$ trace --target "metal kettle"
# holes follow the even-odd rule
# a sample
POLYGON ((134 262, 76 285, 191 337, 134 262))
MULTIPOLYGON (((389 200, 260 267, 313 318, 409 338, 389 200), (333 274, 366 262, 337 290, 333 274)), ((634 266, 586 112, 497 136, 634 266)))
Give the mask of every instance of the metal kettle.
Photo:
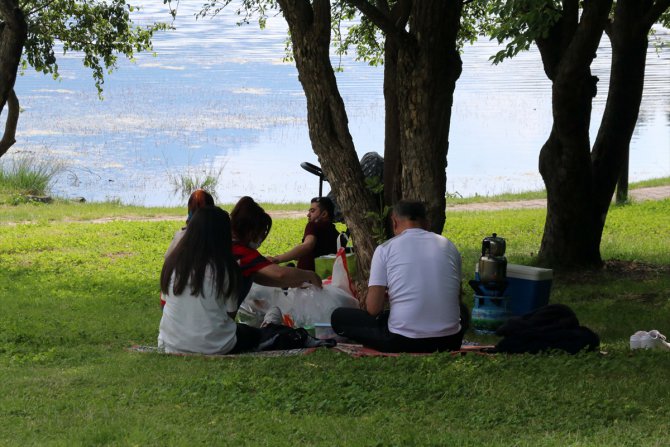
POLYGON ((478 271, 481 283, 489 287, 490 287, 494 284, 502 285, 506 279, 507 261, 505 257, 499 257, 483 256, 479 258, 478 271))
POLYGON ((497 257, 504 256, 506 248, 506 243, 505 239, 497 236, 497 233, 492 233, 493 236, 485 237, 482 242, 482 256, 486 256, 497 257))
POLYGON ((505 287, 506 279, 507 261, 504 255, 506 247, 506 243, 504 238, 498 237, 496 233, 493 233, 492 236, 484 238, 482 242, 482 254, 479 260, 478 269, 480 281, 488 287, 505 287))

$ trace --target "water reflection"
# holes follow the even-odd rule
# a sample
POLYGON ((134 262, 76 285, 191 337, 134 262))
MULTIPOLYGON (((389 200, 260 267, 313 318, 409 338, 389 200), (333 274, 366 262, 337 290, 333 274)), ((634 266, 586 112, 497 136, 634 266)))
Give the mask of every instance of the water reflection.
MULTIPOLYGON (((232 9, 212 19, 194 19, 195 5, 181 3, 175 31, 155 37, 156 56, 139 54, 135 65, 121 60, 120 67, 105 83, 104 101, 98 101, 90 74, 72 54, 58 63, 64 78, 59 83, 32 72, 18 79, 17 90, 24 109, 12 154, 29 151, 67 161, 69 168, 56 185, 57 192, 67 196, 83 196, 92 201, 119 197, 122 201, 148 205, 168 205, 182 202, 173 192, 169 177, 188 172, 222 172, 218 189, 221 201, 232 201, 246 193, 266 202, 304 201, 318 191, 317 178, 299 168, 300 161, 317 162, 308 137, 304 96, 293 64, 283 62, 286 25, 280 17, 271 18, 262 32, 254 25, 238 27, 232 9)), ((537 169, 537 156, 551 128, 550 85, 543 72, 539 55, 533 50, 493 68, 487 60, 496 50, 496 44, 484 41, 464 49, 463 73, 457 84, 452 118, 447 191, 463 195, 486 194, 543 188, 537 169)), ((642 109, 631 147, 630 180, 670 175, 670 55, 650 51, 642 109)), ((351 132, 359 154, 383 150, 383 121, 382 70, 343 57, 344 71, 336 75, 349 115, 351 132)), ((600 77, 599 94, 594 103, 592 138, 596 133, 607 93, 609 48, 605 40, 592 71, 600 77)), ((148 2, 138 19, 147 22, 168 17, 161 2, 148 2)), ((667 32, 660 37, 670 41, 667 32)))

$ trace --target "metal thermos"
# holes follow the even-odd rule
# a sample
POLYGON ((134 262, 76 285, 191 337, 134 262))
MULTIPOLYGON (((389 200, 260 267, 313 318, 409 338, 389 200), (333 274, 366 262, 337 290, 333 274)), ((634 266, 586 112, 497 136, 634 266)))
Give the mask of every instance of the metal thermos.
POLYGON ((502 286, 506 280, 506 275, 507 261, 504 255, 506 247, 505 239, 498 237, 496 233, 493 233, 492 236, 484 238, 482 242, 482 254, 479 260, 478 270, 479 270, 479 281, 486 286, 493 286, 498 285, 502 286))

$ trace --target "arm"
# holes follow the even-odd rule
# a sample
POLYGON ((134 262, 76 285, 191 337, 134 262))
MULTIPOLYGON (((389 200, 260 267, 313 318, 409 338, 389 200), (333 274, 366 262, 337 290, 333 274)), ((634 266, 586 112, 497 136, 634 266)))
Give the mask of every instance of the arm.
POLYGON ((275 263, 285 262, 297 259, 313 251, 316 245, 316 237, 311 234, 305 236, 304 241, 296 246, 290 250, 282 254, 275 257, 267 257, 267 259, 275 263))
POLYGON ((386 287, 380 286, 370 286, 368 290, 365 303, 367 312, 373 316, 377 316, 383 309, 384 303, 386 299, 386 287))
POLYGON ((365 303, 366 311, 372 316, 377 316, 382 312, 387 295, 387 290, 386 253, 383 245, 376 248, 372 259, 370 270, 370 275, 368 283, 368 288, 365 303))
POLYGON ((320 288, 322 287, 321 279, 315 272, 296 268, 286 267, 271 264, 252 274, 251 277, 254 282, 264 286, 279 287, 298 287, 307 282, 312 284, 320 288))

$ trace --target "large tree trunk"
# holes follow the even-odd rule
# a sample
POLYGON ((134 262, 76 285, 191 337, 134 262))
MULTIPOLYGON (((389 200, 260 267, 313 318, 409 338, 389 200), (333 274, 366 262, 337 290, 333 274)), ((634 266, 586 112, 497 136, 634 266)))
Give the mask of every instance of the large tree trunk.
POLYGON ((331 21, 329 0, 315 0, 311 2, 304 0, 279 0, 280 7, 289 26, 293 47, 293 52, 301 83, 306 96, 309 133, 313 149, 316 154, 340 206, 355 243, 360 268, 364 277, 368 277, 370 264, 375 245, 372 235, 372 223, 366 216, 366 212, 375 209, 376 205, 370 192, 366 189, 363 175, 348 127, 348 120, 343 101, 339 93, 329 54, 331 21))
POLYGON ((637 122, 643 91, 648 45, 648 34, 653 23, 657 21, 661 13, 670 6, 670 0, 657 1, 619 0, 616 5, 614 19, 608 31, 612 47, 612 55, 611 72, 608 98, 592 154, 595 194, 595 208, 598 226, 598 235, 601 236, 609 206, 617 183, 623 178, 627 179, 630 142, 637 122))
POLYGON ((539 168, 547 189, 547 213, 539 257, 542 263, 558 268, 592 267, 601 265, 599 224, 595 218, 594 200, 594 183, 591 164, 589 130, 593 98, 596 93, 597 78, 591 76, 590 67, 600 41, 611 5, 611 0, 593 0, 584 4, 583 13, 579 19, 579 1, 564 1, 564 16, 546 39, 537 41, 547 74, 552 81, 552 110, 554 121, 550 137, 541 150, 539 168))
POLYGON ((385 40, 384 57, 384 82, 385 116, 384 163, 384 197, 385 205, 391 206, 402 197, 401 182, 401 172, 402 161, 400 155, 400 129, 398 103, 397 72, 398 42, 394 35, 388 35, 385 40))
POLYGON ((592 183, 590 164, 589 125, 591 110, 591 97, 596 85, 588 69, 582 75, 581 83, 575 79, 558 80, 553 83, 553 102, 554 124, 550 137, 541 150, 539 167, 547 190, 547 212, 540 252, 541 260, 555 267, 574 267, 588 265, 598 265, 601 261, 591 209, 592 183))
POLYGON ((386 200, 403 198, 423 201, 427 205, 431 231, 442 233, 445 217, 446 173, 449 129, 455 84, 462 71, 462 63, 456 45, 463 5, 463 1, 423 0, 419 1, 397 0, 389 13, 387 0, 376 1, 374 6, 367 0, 345 0, 355 6, 370 20, 383 31, 386 37, 385 55, 387 66, 385 70, 385 98, 387 102, 386 114, 397 108, 398 118, 387 116, 385 155, 385 189, 394 184, 393 191, 387 191, 386 200), (392 177, 400 178, 400 194, 397 193, 397 184, 392 177), (400 139, 397 153, 395 138, 400 139), (388 78, 395 75, 395 79, 388 78))
POLYGON ((0 144, 0 157, 6 153, 15 142, 15 133, 19 115, 19 103, 14 91, 14 87, 24 43, 27 36, 27 27, 23 13, 20 9, 16 0, 0 0, 0 19, 2 23, 0 27, 0 114, 7 103, 8 111, 5 129, 0 144))
POLYGON ((403 198, 420 200, 426 203, 431 230, 441 234, 445 220, 446 169, 451 112, 456 81, 462 72, 462 62, 456 46, 456 40, 460 24, 462 5, 461 1, 413 1, 409 21, 409 33, 401 34, 399 40, 397 84, 400 125, 400 157, 402 161, 401 185, 403 198))
POLYGON ((589 96, 595 95, 595 82, 591 80, 589 67, 611 8, 611 0, 595 0, 585 3, 581 20, 577 21, 578 1, 565 1, 566 8, 563 19, 547 39, 538 41, 547 74, 553 81, 553 104, 554 124, 551 135, 541 152, 540 167, 547 189, 548 201, 547 218, 539 256, 542 262, 557 268, 593 267, 601 265, 600 246, 604 225, 616 184, 626 166, 630 141, 637 121, 643 88, 647 46, 647 36, 652 26, 670 5, 670 0, 618 0, 609 33, 612 44, 612 61, 609 91, 605 110, 592 153, 588 153, 588 128, 590 120, 591 102, 589 96))

